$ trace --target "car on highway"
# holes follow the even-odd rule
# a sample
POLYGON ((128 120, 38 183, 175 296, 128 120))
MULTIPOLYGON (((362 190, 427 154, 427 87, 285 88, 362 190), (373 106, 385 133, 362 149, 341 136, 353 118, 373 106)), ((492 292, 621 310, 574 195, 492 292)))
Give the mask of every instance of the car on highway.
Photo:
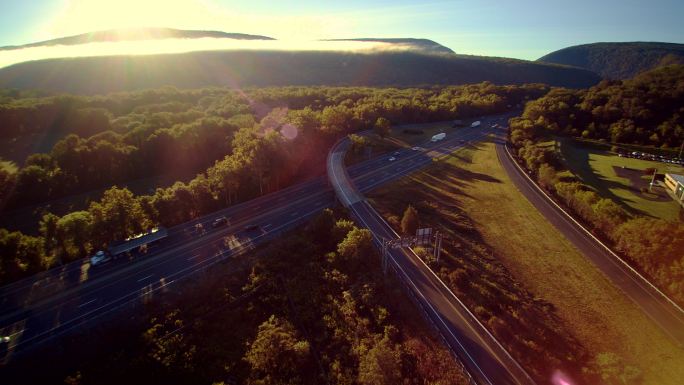
POLYGON ((216 228, 229 224, 228 218, 227 218, 224 216, 223 216, 215 219, 212 223, 212 227, 215 228, 216 228))
POLYGON ((389 158, 388 161, 392 162, 396 160, 397 159, 393 156, 389 158))
POLYGON ((98 251, 96 254, 90 257, 90 264, 94 266, 100 265, 110 260, 111 260, 111 256, 103 251, 98 251))
POLYGON ((416 146, 411 148, 413 151, 420 151, 421 149, 421 147, 419 147, 416 146))
POLYGON ((392 154, 395 156, 399 156, 400 155, 399 151, 396 151, 392 154))
POLYGON ((244 225, 244 230, 247 231, 255 231, 259 229, 260 228, 259 225, 255 224, 249 224, 245 226, 244 225))

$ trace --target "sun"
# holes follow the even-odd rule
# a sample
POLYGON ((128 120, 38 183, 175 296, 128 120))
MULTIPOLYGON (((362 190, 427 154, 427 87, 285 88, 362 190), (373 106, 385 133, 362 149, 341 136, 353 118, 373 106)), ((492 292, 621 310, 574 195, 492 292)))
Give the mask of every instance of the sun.
POLYGON ((182 28, 208 24, 212 16, 210 4, 202 0, 95 0, 67 0, 62 9, 46 24, 45 33, 51 37, 57 37, 101 30, 127 28, 159 27, 182 28))

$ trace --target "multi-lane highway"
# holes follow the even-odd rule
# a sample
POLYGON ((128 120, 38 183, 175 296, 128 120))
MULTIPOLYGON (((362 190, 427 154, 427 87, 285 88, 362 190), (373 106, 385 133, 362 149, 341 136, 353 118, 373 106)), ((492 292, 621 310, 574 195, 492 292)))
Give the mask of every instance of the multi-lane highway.
MULTIPOLYGON (((283 231, 293 228, 335 202, 333 193, 325 179, 320 177, 229 208, 205 217, 169 229, 169 236, 147 255, 94 267, 86 261, 78 261, 7 286, 0 289, 0 335, 10 336, 10 343, 4 348, 7 357, 18 351, 48 340, 122 307, 167 290, 180 280, 219 262, 231 264, 236 262, 236 257, 260 243, 276 237, 283 231), (216 216, 227 216, 231 225, 213 230, 210 223, 216 216), (207 232, 201 236, 193 231, 196 223, 202 223, 207 232), (251 231, 244 230, 247 224, 259 225, 259 229, 251 231)), ((432 160, 426 153, 450 153, 465 140, 476 140, 484 134, 479 130, 462 129, 458 134, 441 142, 423 144, 424 150, 401 149, 396 161, 390 163, 386 154, 348 168, 348 173, 363 192, 418 169, 432 160)))
MULTIPOLYGON (((440 333, 451 350, 465 366, 475 382, 482 384, 535 384, 534 380, 525 371, 453 293, 410 248, 388 250, 388 262, 420 305, 426 316, 440 333)), ((362 196, 363 188, 349 177, 342 164, 344 153, 348 146, 347 140, 342 140, 336 144, 329 154, 327 167, 329 179, 339 199, 350 211, 357 223, 371 231, 377 248, 381 248, 383 241, 397 239, 398 235, 369 204, 362 196)), ((481 128, 477 130, 481 137, 493 131, 490 127, 494 120, 484 120, 481 128)), ((423 157, 427 159, 440 154, 427 151, 423 157)))
POLYGON ((498 158, 509 176, 516 186, 547 220, 555 226, 566 238, 570 240, 585 257, 594 263, 613 284, 620 289, 631 299, 667 334, 681 346, 684 346, 684 311, 628 264, 615 254, 593 235, 585 229, 538 187, 513 159, 503 140, 498 140, 496 146, 498 158))

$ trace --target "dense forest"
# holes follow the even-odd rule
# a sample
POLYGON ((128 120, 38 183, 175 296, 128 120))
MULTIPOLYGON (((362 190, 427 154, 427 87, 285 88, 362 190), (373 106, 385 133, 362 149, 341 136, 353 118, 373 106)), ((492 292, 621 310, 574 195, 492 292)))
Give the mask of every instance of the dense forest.
POLYGON ((602 80, 597 74, 584 69, 513 59, 447 54, 424 54, 419 52, 395 50, 366 52, 344 51, 296 51, 234 50, 183 53, 179 54, 51 59, 20 63, 0 69, 0 88, 36 89, 83 94, 100 94, 162 87, 167 85, 183 88, 194 88, 214 86, 243 87, 298 86, 385 86, 461 85, 489 81, 496 84, 546 83, 553 86, 574 87, 588 87, 602 80))
POLYGON ((623 81, 603 81, 597 85, 586 90, 555 89, 544 97, 528 104, 523 118, 533 123, 534 127, 583 138, 595 139, 615 143, 623 143, 655 146, 665 148, 678 148, 684 140, 684 65, 673 65, 646 72, 632 79, 623 81))
POLYGON ((568 47, 543 56, 538 61, 578 67, 587 69, 596 72, 606 79, 626 79, 631 78, 643 72, 662 66, 674 64, 684 64, 684 44, 652 42, 622 42, 620 43, 595 43, 568 47))
POLYGON ((146 311, 125 315, 122 323, 116 318, 101 322, 95 327, 83 327, 80 332, 55 346, 40 348, 29 356, 16 358, 12 368, 4 368, 3 378, 11 378, 14 384, 56 383, 77 384, 165 383, 170 384, 318 384, 379 385, 468 384, 467 378, 449 352, 440 342, 394 277, 382 275, 377 254, 372 246, 370 231, 356 227, 347 219, 326 209, 306 226, 295 231, 248 256, 202 273, 201 279, 186 280, 176 289, 144 307, 146 311), (36 360, 42 362, 40 370, 33 370, 36 360))
POLYGON ((657 282, 659 287, 684 304, 684 224, 629 213, 616 202, 602 197, 575 177, 568 176, 554 149, 541 142, 548 141, 550 134, 567 133, 608 140, 617 143, 647 143, 663 147, 680 145, 684 139, 684 66, 672 66, 651 71, 628 81, 603 82, 587 91, 552 90, 544 97, 528 103, 522 116, 510 120, 510 140, 523 165, 535 176, 541 186, 554 195, 581 218, 590 227, 657 282))
POLYGON ((523 101, 541 96, 549 90, 544 85, 502 86, 482 83, 476 85, 414 89, 302 87, 248 89, 243 91, 214 88, 180 92, 172 88, 92 97, 58 96, 25 98, 7 91, 0 105, 0 116, 4 116, 3 136, 12 144, 22 136, 55 132, 66 136, 56 142, 49 153, 30 154, 21 166, 5 161, 1 163, 2 197, 5 210, 86 191, 95 187, 106 187, 107 191, 78 210, 58 215, 44 211, 33 235, 0 228, 0 282, 8 282, 50 267, 59 261, 64 262, 80 258, 112 242, 158 225, 171 226, 286 186, 309 176, 322 173, 329 145, 340 136, 371 128, 384 118, 393 124, 438 121, 501 112, 523 101), (193 169, 198 174, 192 180, 158 188, 151 195, 138 195, 116 185, 129 179, 161 172, 173 172, 183 168, 193 169))

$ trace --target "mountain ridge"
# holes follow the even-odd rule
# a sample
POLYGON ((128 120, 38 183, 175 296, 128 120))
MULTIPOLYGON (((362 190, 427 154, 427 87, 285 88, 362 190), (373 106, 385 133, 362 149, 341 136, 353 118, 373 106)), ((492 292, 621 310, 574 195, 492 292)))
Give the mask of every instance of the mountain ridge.
POLYGON ((230 33, 221 31, 209 30, 190 30, 167 28, 131 28, 129 29, 111 29, 91 32, 20 45, 12 45, 0 47, 0 50, 14 50, 26 48, 60 45, 75 45, 98 42, 136 41, 141 40, 155 40, 179 38, 184 38, 188 39, 197 38, 224 38, 240 40, 277 40, 272 37, 239 33, 230 33))
POLYGON ((221 86, 246 87, 300 85, 390 86, 455 85, 489 81, 495 84, 545 83, 554 86, 582 88, 598 83, 600 77, 591 71, 575 68, 520 60, 458 55, 438 55, 407 51, 350 52, 328 51, 270 51, 230 50, 135 56, 108 56, 41 60, 16 64, 0 69, 0 87, 28 90, 38 89, 79 94, 96 94, 171 86, 182 88, 196 88, 214 85, 221 86))
POLYGON ((568 47, 552 52, 536 60, 540 62, 551 63, 573 66, 593 71, 607 79, 625 79, 633 77, 642 72, 670 64, 684 64, 684 44, 659 42, 598 42, 568 47))

